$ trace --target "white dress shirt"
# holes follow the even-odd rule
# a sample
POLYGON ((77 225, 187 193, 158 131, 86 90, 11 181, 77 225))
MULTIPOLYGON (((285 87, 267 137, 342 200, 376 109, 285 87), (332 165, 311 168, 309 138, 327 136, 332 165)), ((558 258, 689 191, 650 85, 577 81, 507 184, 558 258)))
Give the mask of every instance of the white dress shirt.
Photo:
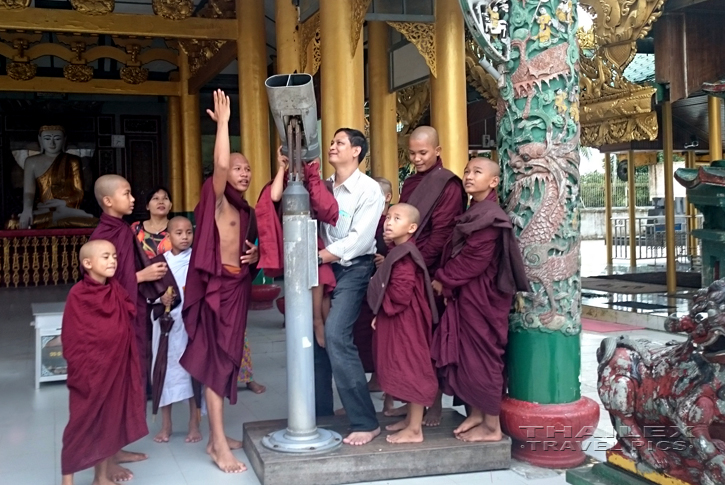
POLYGON ((339 263, 343 266, 349 266, 354 258, 365 255, 374 255, 376 251, 376 234, 378 223, 384 207, 384 196, 378 183, 358 169, 342 184, 335 186, 335 174, 327 179, 333 182, 333 193, 339 207, 339 217, 336 226, 321 223, 321 236, 327 250, 332 254, 340 258, 339 263))

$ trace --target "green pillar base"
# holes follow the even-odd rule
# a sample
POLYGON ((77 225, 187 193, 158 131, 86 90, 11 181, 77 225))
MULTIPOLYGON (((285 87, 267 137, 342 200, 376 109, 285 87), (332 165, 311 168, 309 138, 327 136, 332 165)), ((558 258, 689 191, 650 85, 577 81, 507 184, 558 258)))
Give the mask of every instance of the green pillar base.
POLYGON ((522 330, 509 333, 509 340, 507 348, 507 362, 509 382, 509 396, 518 400, 541 404, 555 404, 576 402, 580 399, 580 385, 579 381, 581 362, 581 351, 580 334, 571 336, 556 332, 548 333, 536 330, 522 330))
POLYGON ((566 482, 573 485, 652 485, 652 482, 620 468, 607 463, 597 463, 597 464, 585 466, 566 471, 566 482))

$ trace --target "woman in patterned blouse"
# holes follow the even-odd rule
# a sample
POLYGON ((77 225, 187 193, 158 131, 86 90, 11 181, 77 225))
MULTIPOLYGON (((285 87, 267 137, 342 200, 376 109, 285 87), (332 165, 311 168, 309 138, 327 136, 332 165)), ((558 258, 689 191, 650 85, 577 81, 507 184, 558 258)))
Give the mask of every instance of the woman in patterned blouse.
POLYGON ((171 244, 168 237, 167 227, 168 221, 168 215, 172 207, 172 203, 169 191, 164 187, 158 187, 148 193, 146 209, 149 211, 150 217, 147 221, 132 223, 132 228, 148 257, 152 258, 171 249, 171 244))

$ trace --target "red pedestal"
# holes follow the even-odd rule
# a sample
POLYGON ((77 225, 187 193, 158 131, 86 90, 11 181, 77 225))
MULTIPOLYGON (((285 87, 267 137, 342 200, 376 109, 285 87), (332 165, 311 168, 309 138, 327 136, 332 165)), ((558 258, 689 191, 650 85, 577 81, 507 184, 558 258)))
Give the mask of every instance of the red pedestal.
POLYGON ((280 313, 284 315, 285 313, 285 301, 284 297, 280 297, 282 298, 279 298, 275 301, 277 308, 280 313))
POLYGON ((279 285, 269 284, 260 284, 258 285, 252 285, 250 310, 263 310, 273 308, 273 302, 279 295, 282 289, 279 285))
POLYGON ((541 467, 552 468, 572 468, 581 464, 587 459, 581 447, 582 442, 594 434, 599 420, 600 408, 596 402, 588 398, 583 398, 573 403, 544 405, 522 401, 506 397, 503 401, 500 415, 502 430, 513 439, 512 457, 541 467))

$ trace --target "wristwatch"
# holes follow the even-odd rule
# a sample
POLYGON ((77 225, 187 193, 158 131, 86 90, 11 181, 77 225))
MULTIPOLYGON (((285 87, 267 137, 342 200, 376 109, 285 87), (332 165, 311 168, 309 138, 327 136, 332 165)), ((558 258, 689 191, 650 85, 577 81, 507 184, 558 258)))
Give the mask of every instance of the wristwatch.
POLYGON ((322 265, 323 264, 324 264, 322 257, 318 255, 318 261, 317 259, 318 265, 318 267, 322 265))

